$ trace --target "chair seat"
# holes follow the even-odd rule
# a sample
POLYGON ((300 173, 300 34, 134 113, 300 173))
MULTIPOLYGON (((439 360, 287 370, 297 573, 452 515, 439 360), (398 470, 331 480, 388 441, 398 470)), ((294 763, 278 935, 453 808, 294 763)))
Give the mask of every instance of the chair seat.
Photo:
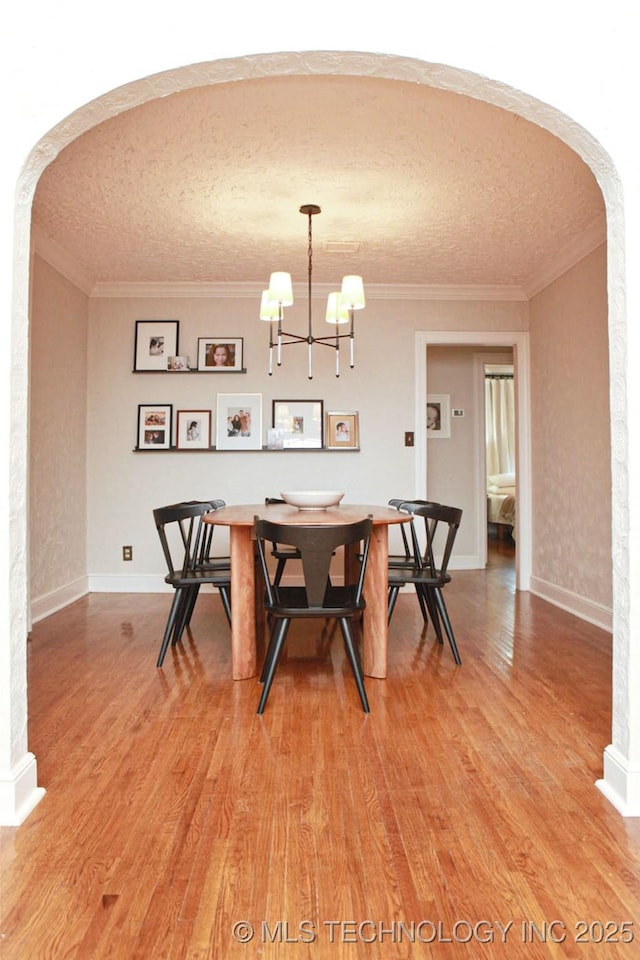
POLYGON ((171 574, 165 575, 165 582, 174 587, 188 587, 209 584, 214 586, 220 584, 226 585, 230 583, 230 566, 222 568, 214 568, 204 567, 191 570, 186 576, 183 570, 176 570, 171 574))
POLYGON ((431 571, 427 569, 419 567, 415 565, 405 566, 389 570, 388 576, 389 584, 402 586, 411 583, 420 583, 427 587, 433 587, 442 586, 451 581, 451 575, 447 573, 442 573, 438 571, 431 571))
POLYGON ((388 556, 388 564, 389 568, 397 568, 412 567, 414 564, 413 556, 407 556, 400 554, 393 554, 388 556))
POLYGON ((332 586, 328 588, 324 598, 324 603, 320 606, 309 605, 305 587, 299 586, 278 587, 278 602, 273 604, 265 603, 265 610, 275 617, 293 618, 302 617, 337 618, 347 616, 351 616, 364 609, 365 603, 363 599, 358 602, 354 601, 354 591, 352 587, 332 586))

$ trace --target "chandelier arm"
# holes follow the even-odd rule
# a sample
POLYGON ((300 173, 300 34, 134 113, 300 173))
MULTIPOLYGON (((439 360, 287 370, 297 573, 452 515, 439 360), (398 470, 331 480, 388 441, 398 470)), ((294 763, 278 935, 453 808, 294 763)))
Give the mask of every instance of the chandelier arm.
MULTIPOLYGON (((333 349, 339 349, 339 345, 337 345, 337 341, 350 337, 349 332, 344 334, 332 334, 320 337, 314 337, 314 344, 321 344, 329 346, 333 349)), ((299 338, 302 339, 306 341, 306 338, 299 338)))

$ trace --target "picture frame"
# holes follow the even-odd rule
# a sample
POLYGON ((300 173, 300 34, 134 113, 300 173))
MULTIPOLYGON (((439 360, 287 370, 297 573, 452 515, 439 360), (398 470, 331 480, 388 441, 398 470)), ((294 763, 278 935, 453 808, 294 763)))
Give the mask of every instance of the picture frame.
POLYGON ((138 404, 137 436, 137 450, 166 450, 171 448, 172 438, 173 404, 138 404))
POLYGON ((324 433, 323 400, 290 400, 278 399, 272 401, 272 427, 277 430, 282 431, 283 449, 322 449, 324 444, 324 433))
POLYGON ((179 409, 176 414, 176 448, 182 450, 206 450, 211 449, 212 414, 211 410, 189 410, 179 409))
POLYGON ((216 450, 262 450, 262 394, 217 394, 216 440, 216 450))
POLYGON ((190 358, 187 356, 169 356, 167 368, 171 372, 191 372, 190 367, 190 358))
POLYGON ((211 373, 230 373, 243 371, 243 338, 235 338, 223 336, 216 337, 198 337, 197 371, 211 373), (223 358, 225 362, 217 362, 223 358))
POLYGON ((450 395, 433 394, 427 396, 426 411, 427 439, 447 439, 451 437, 450 395))
POLYGON ((335 412, 326 412, 325 432, 326 444, 326 449, 335 450, 359 449, 359 411, 341 411, 335 412))
POLYGON ((179 320, 137 320, 135 330, 133 372, 150 371, 167 371, 169 357, 179 356, 179 320))

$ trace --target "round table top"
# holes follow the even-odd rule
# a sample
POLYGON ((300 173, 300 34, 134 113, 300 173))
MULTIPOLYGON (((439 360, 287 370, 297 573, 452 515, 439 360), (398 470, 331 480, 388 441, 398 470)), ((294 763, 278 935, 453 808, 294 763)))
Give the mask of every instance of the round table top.
POLYGON ((371 516, 373 525, 384 525, 407 522, 411 516, 387 506, 352 504, 344 504, 321 510, 302 510, 287 504, 228 505, 203 516, 204 521, 217 525, 238 526, 252 526, 256 516, 276 523, 314 526, 353 523, 371 516))

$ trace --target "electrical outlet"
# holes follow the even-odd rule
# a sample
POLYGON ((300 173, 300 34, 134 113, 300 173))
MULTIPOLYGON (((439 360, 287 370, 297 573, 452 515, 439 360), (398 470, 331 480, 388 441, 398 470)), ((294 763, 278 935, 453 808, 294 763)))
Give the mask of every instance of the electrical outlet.
POLYGON ((132 561, 133 557, 132 545, 127 545, 122 547, 122 561, 132 561))

